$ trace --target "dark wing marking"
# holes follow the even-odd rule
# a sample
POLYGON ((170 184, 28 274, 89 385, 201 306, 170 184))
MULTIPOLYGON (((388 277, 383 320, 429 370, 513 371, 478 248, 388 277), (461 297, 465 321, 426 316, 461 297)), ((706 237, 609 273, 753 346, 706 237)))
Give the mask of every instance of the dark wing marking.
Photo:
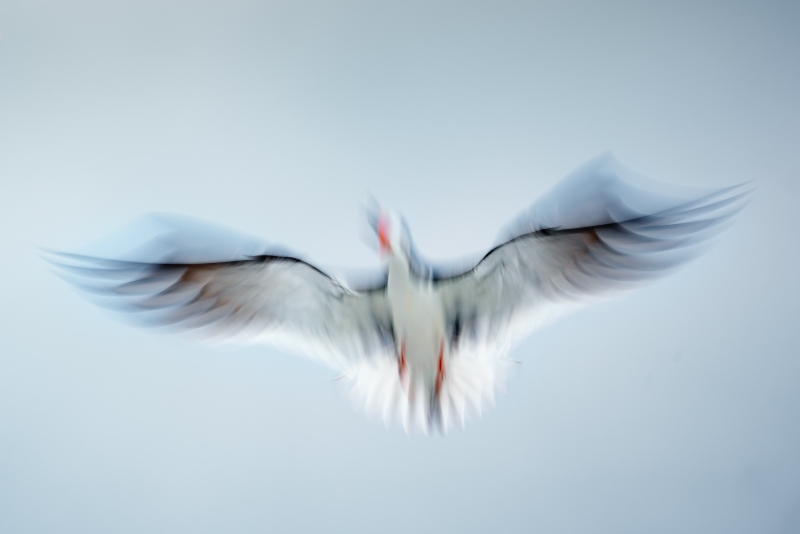
POLYGON ((289 256, 263 255, 244 260, 210 263, 154 263, 113 260, 59 253, 58 266, 67 280, 84 290, 97 295, 99 304, 130 312, 143 324, 197 330, 210 337, 239 340, 266 340, 287 344, 321 358, 337 368, 344 368, 357 359, 393 353, 390 312, 384 290, 378 287, 373 290, 360 292, 351 290, 308 263, 289 256))
POLYGON ((466 333, 496 336, 506 331, 524 331, 536 327, 555 304, 575 305, 592 296, 629 288, 667 273, 699 252, 697 245, 711 237, 723 224, 744 207, 747 193, 736 193, 732 187, 664 211, 623 221, 572 229, 541 229, 520 235, 494 248, 472 269, 462 274, 441 280, 437 285, 443 297, 448 320, 461 338, 466 333))

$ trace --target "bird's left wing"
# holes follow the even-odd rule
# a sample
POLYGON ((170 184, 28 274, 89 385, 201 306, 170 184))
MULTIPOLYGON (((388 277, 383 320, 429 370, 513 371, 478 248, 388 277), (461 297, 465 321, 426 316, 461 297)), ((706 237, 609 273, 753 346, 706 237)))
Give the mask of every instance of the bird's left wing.
POLYGON ((630 288, 669 272, 698 253, 698 244, 715 234, 722 224, 743 207, 746 194, 734 187, 717 191, 695 200, 655 213, 597 225, 574 228, 542 228, 518 235, 493 249, 472 269, 462 274, 439 280, 437 284, 454 338, 469 336, 481 342, 514 341, 529 331, 582 304, 592 297, 630 288))
POLYGON ((183 330, 194 330, 212 339, 243 341, 265 341, 285 345, 321 359, 334 368, 346 370, 362 360, 394 353, 389 306, 383 288, 359 292, 348 288, 308 263, 292 257, 263 255, 242 260, 210 263, 154 263, 112 260, 60 253, 57 261, 53 261, 67 280, 96 296, 96 303, 131 313, 145 324, 183 330))

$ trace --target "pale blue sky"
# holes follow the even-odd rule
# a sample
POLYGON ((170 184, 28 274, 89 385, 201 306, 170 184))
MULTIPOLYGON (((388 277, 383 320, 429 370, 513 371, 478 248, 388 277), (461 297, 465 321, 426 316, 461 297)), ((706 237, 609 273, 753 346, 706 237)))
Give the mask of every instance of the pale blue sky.
POLYGON ((0 532, 415 532, 790 533, 800 531, 800 343, 797 336, 800 258, 795 222, 800 190, 800 6, 795 2, 246 2, 30 2, 0 1, 0 154, 3 300, 0 345, 0 532), (49 272, 34 246, 75 249, 152 210, 207 218, 284 245, 322 266, 377 266, 377 257, 359 238, 359 205, 371 194, 406 215, 420 251, 436 260, 477 252, 490 245, 499 229, 564 174, 606 149, 639 173, 684 185, 721 186, 755 179, 755 200, 707 254, 678 274, 622 299, 582 311, 525 340, 512 355, 522 361, 496 408, 447 438, 411 438, 368 421, 348 404, 330 370, 270 348, 219 349, 132 328, 94 307, 49 272))

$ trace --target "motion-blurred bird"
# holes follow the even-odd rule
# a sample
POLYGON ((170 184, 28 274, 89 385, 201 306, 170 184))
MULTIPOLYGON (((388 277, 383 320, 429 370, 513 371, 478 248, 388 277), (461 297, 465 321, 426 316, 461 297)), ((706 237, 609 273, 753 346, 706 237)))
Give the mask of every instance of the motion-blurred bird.
POLYGON ((254 246, 239 236, 216 234, 216 239, 203 240, 202 232, 181 236, 178 225, 170 240, 153 239, 136 259, 107 259, 84 255, 58 253, 55 263, 69 281, 98 296, 98 302, 131 311, 148 324, 196 330, 209 339, 281 343, 297 349, 336 368, 352 382, 355 399, 388 424, 398 420, 408 433, 416 429, 426 432, 461 427, 468 415, 478 415, 484 405, 493 403, 495 390, 502 386, 511 346, 530 331, 595 297, 631 288, 667 272, 697 254, 699 246, 745 205, 747 192, 736 186, 688 196, 657 192, 665 188, 628 170, 608 154, 594 159, 566 177, 511 224, 496 247, 465 267, 437 267, 426 262, 417 254, 405 222, 394 213, 377 207, 368 214, 381 254, 388 260, 378 283, 349 286, 297 257, 262 250, 260 255, 248 255, 245 250, 254 246), (215 260, 197 261, 198 252, 215 260))

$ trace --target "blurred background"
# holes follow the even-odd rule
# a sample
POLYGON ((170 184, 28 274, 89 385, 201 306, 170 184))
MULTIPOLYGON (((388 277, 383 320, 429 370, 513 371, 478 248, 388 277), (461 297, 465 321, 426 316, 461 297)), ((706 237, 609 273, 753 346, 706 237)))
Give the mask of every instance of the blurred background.
POLYGON ((800 343, 796 334, 800 293, 796 205, 800 197, 800 3, 789 1, 596 2, 296 1, 1 1, 0 6, 0 232, 2 289, 0 349, 0 532, 303 532, 800 533, 800 343), (527 339, 511 353, 521 363, 495 409, 445 438, 407 437, 353 411, 330 370, 270 347, 215 348, 130 327, 89 303, 49 271, 36 246, 75 250, 153 210, 206 218, 282 245, 322 267, 379 267, 378 257, 359 237, 361 205, 371 195, 405 215, 421 252, 436 261, 476 253, 491 245, 499 229, 562 176, 605 149, 645 176, 678 184, 714 187, 755 180, 755 199, 705 256, 671 277, 623 298, 586 309, 527 339))

